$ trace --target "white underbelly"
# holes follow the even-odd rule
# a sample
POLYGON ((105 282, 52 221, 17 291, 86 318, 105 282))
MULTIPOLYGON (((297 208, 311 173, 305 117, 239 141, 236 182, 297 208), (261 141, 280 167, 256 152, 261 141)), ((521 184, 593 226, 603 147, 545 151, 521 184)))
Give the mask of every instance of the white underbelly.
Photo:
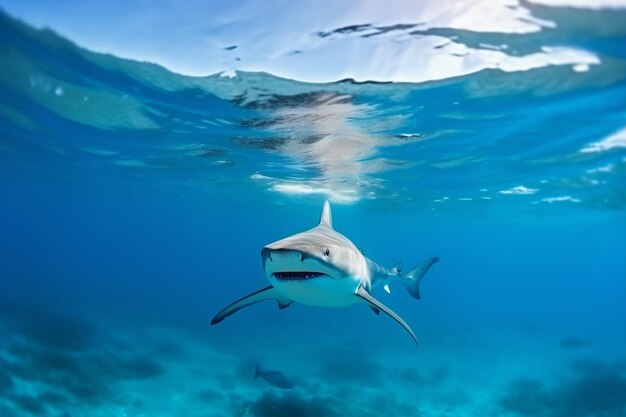
POLYGON ((361 300, 355 294, 360 284, 360 279, 353 277, 338 279, 333 279, 326 276, 304 280, 279 280, 273 277, 269 278, 272 285, 281 293, 290 299, 296 302, 308 305, 324 307, 341 307, 353 304, 361 300))

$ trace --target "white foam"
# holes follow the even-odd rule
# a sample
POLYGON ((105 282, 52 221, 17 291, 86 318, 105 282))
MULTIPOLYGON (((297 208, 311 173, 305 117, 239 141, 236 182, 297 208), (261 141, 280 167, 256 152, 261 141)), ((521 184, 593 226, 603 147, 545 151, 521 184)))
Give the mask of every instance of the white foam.
POLYGON ((250 176, 251 179, 261 180, 265 180, 270 179, 272 178, 266 176, 259 173, 255 173, 250 176))
POLYGON ((615 167, 615 165, 611 163, 607 164, 599 167, 587 170, 586 172, 590 174, 601 173, 607 173, 612 171, 615 167))
POLYGON ((287 194, 296 195, 314 195, 314 194, 327 196, 331 200, 338 203, 342 203, 346 204, 353 203, 359 200, 359 197, 355 190, 351 189, 335 190, 327 188, 314 186, 303 183, 292 183, 285 182, 276 184, 271 187, 272 190, 287 194))
POLYGON ((574 198, 571 196, 559 196, 557 197, 550 197, 542 199, 541 201, 549 203, 560 202, 567 202, 580 203, 581 199, 574 198))
POLYGON ((590 68, 588 64, 577 64, 572 66, 572 70, 575 72, 585 72, 589 71, 589 67, 590 68))
POLYGON ((503 190, 499 191, 500 194, 511 195, 530 195, 535 194, 538 190, 539 189, 528 188, 522 185, 505 190, 503 190))
POLYGON ((626 148, 626 127, 597 142, 592 143, 583 148, 580 152, 584 153, 599 152, 605 151, 617 148, 626 148))

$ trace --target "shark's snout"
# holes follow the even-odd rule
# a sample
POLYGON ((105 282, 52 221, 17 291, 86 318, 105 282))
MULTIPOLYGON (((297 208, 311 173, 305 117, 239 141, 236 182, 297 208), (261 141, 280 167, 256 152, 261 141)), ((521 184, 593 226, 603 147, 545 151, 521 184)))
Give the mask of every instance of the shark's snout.
POLYGON ((262 249, 261 254, 264 266, 268 261, 271 262, 282 260, 298 260, 303 261, 305 255, 301 252, 296 250, 286 249, 271 249, 266 247, 262 249))
POLYGON ((270 249, 266 247, 261 250, 261 253, 262 259, 264 266, 265 264, 267 259, 272 260, 271 257, 271 249, 270 249))

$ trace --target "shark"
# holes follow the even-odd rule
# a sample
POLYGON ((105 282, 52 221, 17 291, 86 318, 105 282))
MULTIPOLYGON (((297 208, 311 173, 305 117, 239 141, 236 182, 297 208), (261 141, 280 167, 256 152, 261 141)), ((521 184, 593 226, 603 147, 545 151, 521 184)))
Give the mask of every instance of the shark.
POLYGON ((352 241, 334 229, 330 204, 327 199, 324 203, 318 224, 314 228, 292 235, 262 247, 261 254, 263 269, 270 285, 246 296, 230 304, 217 313, 210 322, 212 326, 244 308, 263 301, 275 300, 281 310, 287 308, 294 302, 317 307, 344 307, 359 303, 368 305, 377 315, 383 312, 403 327, 417 345, 417 339, 412 329, 402 318, 372 295, 372 288, 381 287, 390 294, 390 283, 401 282, 413 298, 421 299, 420 284, 427 271, 439 261, 439 257, 430 257, 406 273, 402 271, 401 264, 397 264, 390 268, 385 268, 365 256, 352 241))

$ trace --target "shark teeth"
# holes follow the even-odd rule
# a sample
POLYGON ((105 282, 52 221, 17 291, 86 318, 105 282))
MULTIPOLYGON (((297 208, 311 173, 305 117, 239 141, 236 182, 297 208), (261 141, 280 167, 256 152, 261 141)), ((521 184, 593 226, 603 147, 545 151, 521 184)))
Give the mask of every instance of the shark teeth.
POLYGON ((317 278, 326 275, 326 274, 318 272, 306 271, 286 271, 282 272, 276 272, 272 274, 276 279, 281 280, 304 280, 308 279, 317 278))

